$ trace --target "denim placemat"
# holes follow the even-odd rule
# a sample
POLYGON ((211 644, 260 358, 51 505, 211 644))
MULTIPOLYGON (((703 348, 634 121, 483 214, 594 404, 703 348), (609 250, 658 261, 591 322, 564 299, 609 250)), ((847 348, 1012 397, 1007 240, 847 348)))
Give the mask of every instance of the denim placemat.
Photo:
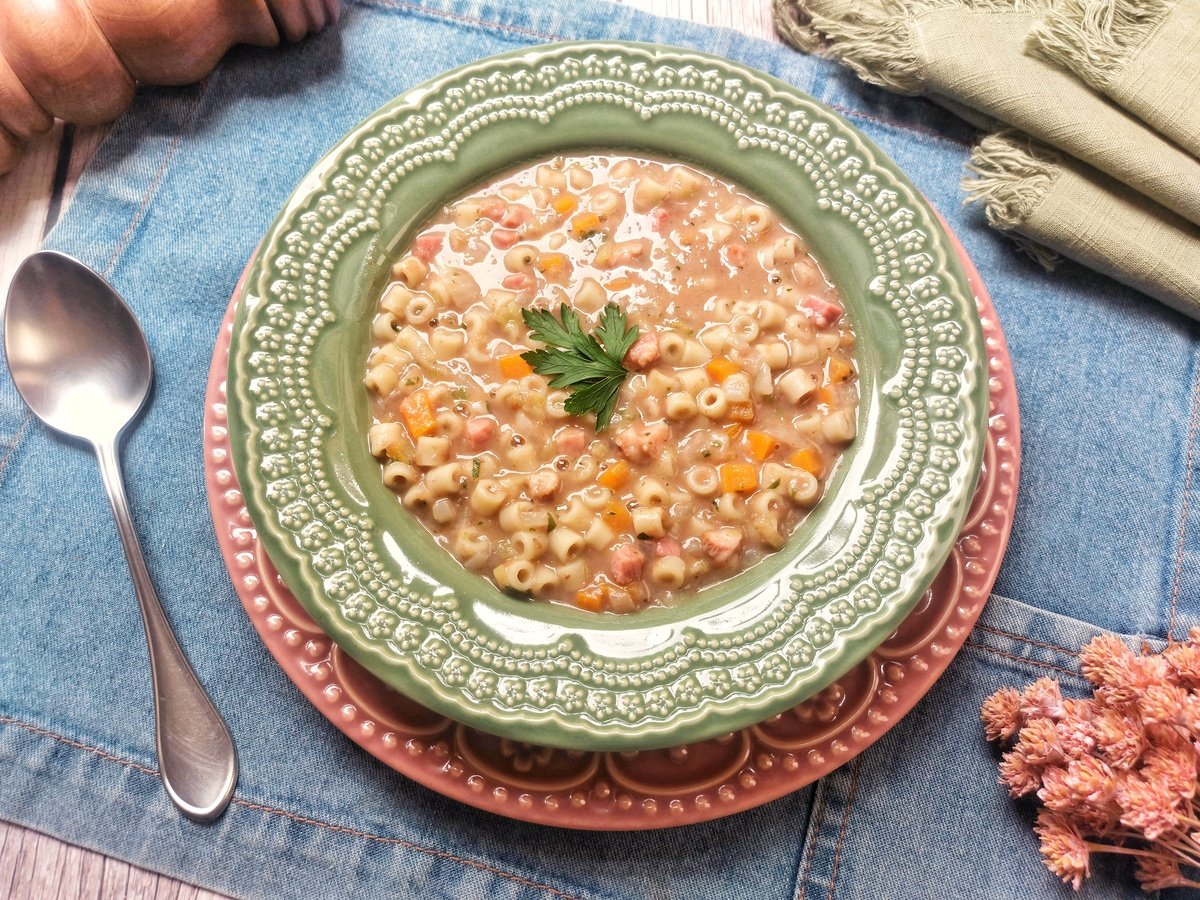
MULTIPOLYGON (((1068 265, 1049 276, 960 209, 956 184, 970 135, 963 124, 923 101, 884 95, 824 62, 730 32, 670 21, 601 3, 362 0, 347 5, 339 28, 294 48, 234 51, 203 84, 143 92, 94 159, 48 245, 77 255, 112 281, 142 318, 157 366, 156 394, 125 449, 131 500, 152 573, 183 644, 235 733, 243 769, 235 803, 215 826, 197 826, 173 811, 156 776, 148 669, 136 605, 92 458, 29 419, 6 374, 0 377, 0 572, 7 590, 0 617, 0 816, 216 890, 253 897, 749 898, 1059 896, 1059 886, 1039 866, 1027 808, 1011 803, 995 783, 995 761, 976 724, 980 700, 1000 685, 1051 672, 1078 691, 1074 651, 1099 628, 1160 637, 1198 622, 1194 467, 1198 409, 1195 325, 1094 273, 1068 265), (1025 466, 1017 525, 997 591, 966 648, 928 699, 874 748, 818 785, 754 811, 710 824, 644 834, 574 833, 515 823, 457 805, 395 774, 354 747, 285 680, 246 621, 218 555, 203 488, 201 429, 204 380, 218 324, 242 266, 292 186, 343 132, 396 93, 467 60, 535 43, 578 38, 636 39, 696 47, 770 71, 843 112, 893 156, 951 221, 988 282, 1010 338, 1022 404, 1025 466)), ((1104 879, 1084 895, 1136 894, 1128 878, 1104 879)))

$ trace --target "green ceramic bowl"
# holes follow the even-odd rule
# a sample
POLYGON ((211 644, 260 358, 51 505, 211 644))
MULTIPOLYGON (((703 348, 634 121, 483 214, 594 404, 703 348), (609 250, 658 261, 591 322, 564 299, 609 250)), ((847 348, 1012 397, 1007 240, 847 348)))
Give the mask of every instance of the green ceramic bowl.
POLYGON ((491 58, 457 69, 392 101, 344 137, 300 184, 261 243, 240 298, 228 376, 230 425, 236 470, 263 544, 286 582, 321 627, 366 668, 416 701, 473 726, 523 741, 591 749, 648 748, 696 741, 750 725, 809 697, 859 662, 898 625, 944 563, 965 514, 978 473, 986 427, 985 355, 974 300, 949 240, 918 191, 883 153, 839 115, 772 77, 717 57, 662 46, 608 42, 549 45, 491 58), (780 552, 675 608, 652 608, 624 617, 511 598, 449 557, 385 487, 365 442, 370 416, 361 378, 369 345, 369 324, 391 260, 431 212, 491 174, 535 157, 597 148, 625 149, 687 161, 730 178, 770 203, 801 232, 845 296, 860 340, 859 439, 848 449, 822 501, 780 552))

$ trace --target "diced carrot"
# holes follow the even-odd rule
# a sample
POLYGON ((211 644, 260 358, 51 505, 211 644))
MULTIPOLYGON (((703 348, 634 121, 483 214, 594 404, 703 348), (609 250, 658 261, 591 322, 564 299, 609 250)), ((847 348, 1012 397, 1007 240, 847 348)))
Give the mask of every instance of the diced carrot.
POLYGON ((583 609, 593 612, 600 612, 603 607, 604 597, 604 590, 602 585, 597 586, 591 586, 577 592, 576 597, 576 605, 583 609))
POLYGON ((755 418, 755 409, 752 401, 746 401, 742 402, 732 402, 727 405, 726 417, 735 421, 744 423, 753 422, 755 418))
POLYGON ((713 380, 719 383, 723 381, 730 376, 740 371, 740 367, 727 358, 722 356, 716 356, 705 365, 706 370, 713 380))
POLYGON ((597 480, 603 486, 614 490, 618 489, 626 483, 630 474, 630 466, 625 460, 616 460, 598 476, 597 480))
POLYGON ((805 470, 817 477, 821 476, 824 466, 822 457, 819 451, 814 448, 802 448, 791 455, 788 459, 788 463, 793 466, 805 470))
POLYGON ((815 390, 812 395, 815 403, 819 405, 832 405, 833 401, 833 396, 831 391, 826 387, 822 387, 815 390))
POLYGON ((566 272, 568 265, 568 261, 566 255, 555 253, 544 253, 539 255, 538 262, 535 264, 538 271, 549 277, 555 277, 566 272))
POLYGON ((748 431, 746 437, 753 458, 761 462, 770 457, 779 446, 780 442, 772 436, 762 432, 754 431, 748 431))
POLYGON ((579 238, 585 238, 598 231, 602 222, 595 212, 586 212, 574 216, 571 221, 571 231, 574 237, 579 238))
POLYGON ((555 199, 552 203, 553 209, 559 213, 564 215, 568 214, 576 209, 578 205, 578 201, 572 196, 568 194, 564 194, 555 199))
POLYGON ((533 372, 532 366, 522 358, 521 354, 515 353, 500 357, 499 363, 502 376, 508 379, 518 379, 527 376, 533 372))
POLYGON ((624 276, 619 276, 608 281, 605 286, 608 290, 614 292, 624 290, 632 287, 634 282, 631 278, 624 276))
POLYGON ((602 510, 603 521, 611 527, 618 531, 628 530, 632 525, 632 517, 624 505, 616 501, 609 501, 602 510))
POLYGON ((406 427, 414 439, 431 434, 436 430, 436 417, 429 394, 423 390, 418 390, 404 398, 400 405, 400 409, 405 421, 406 427))
POLYGON ((833 356, 828 359, 827 371, 828 381, 834 384, 840 384, 845 382, 853 376, 854 372, 853 368, 850 363, 838 356, 833 356))
POLYGON ((741 435, 745 426, 740 423, 733 423, 723 427, 723 429, 730 439, 736 441, 741 435))
POLYGON ((746 493, 754 491, 758 484, 757 470, 753 465, 745 463, 728 463, 720 466, 720 476, 723 492, 746 493))

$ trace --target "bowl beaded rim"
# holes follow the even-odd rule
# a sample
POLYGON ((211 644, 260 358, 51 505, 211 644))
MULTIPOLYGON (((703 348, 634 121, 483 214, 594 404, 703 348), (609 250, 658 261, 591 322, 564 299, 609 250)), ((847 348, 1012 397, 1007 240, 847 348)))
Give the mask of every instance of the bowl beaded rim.
POLYGON ((778 79, 725 59, 676 47, 608 41, 542 45, 470 63, 404 93, 352 129, 303 179, 257 250, 239 304, 229 368, 229 413, 234 463, 262 542, 285 581, 324 630, 370 671, 426 706, 500 735, 562 747, 628 749, 666 746, 734 731, 792 706, 839 678, 889 635, 937 574, 965 517, 982 457, 987 410, 983 336, 966 276, 933 210, 892 161, 836 113, 778 79), (480 588, 478 595, 448 588, 379 528, 359 486, 342 484, 328 457, 345 437, 313 377, 323 332, 340 326, 336 278, 362 280, 366 260, 384 258, 379 239, 398 186, 426 171, 451 171, 481 135, 514 127, 546 130, 585 109, 590 117, 625 116, 646 129, 696 129, 771 168, 777 158, 795 170, 795 192, 812 195, 811 222, 859 239, 874 274, 860 284, 843 284, 865 346, 894 326, 897 339, 859 415, 864 434, 887 423, 898 430, 844 472, 800 558, 778 560, 767 581, 745 591, 744 601, 638 614, 620 626, 567 610, 514 613, 514 602, 480 588))

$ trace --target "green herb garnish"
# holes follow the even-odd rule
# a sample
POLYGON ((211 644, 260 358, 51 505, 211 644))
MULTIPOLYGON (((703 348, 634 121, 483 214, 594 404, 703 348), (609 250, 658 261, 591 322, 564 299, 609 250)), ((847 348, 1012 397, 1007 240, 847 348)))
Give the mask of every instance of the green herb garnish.
POLYGON ((481 472, 481 461, 475 458, 472 462, 472 466, 471 470, 473 479, 478 479, 481 472))
POLYGON ((612 419, 619 390, 628 373, 623 364, 624 355, 637 338, 640 331, 636 325, 628 326, 624 313, 611 302, 604 309, 598 326, 590 335, 583 332, 578 315, 565 304, 560 305, 558 320, 550 310, 522 310, 522 316, 532 338, 545 344, 550 348, 522 353, 522 357, 538 374, 550 376, 549 387, 568 389, 571 393, 564 405, 566 412, 578 416, 594 412, 596 419, 596 432, 603 431, 612 419))
POLYGON ((548 534, 553 532, 557 526, 555 521, 551 515, 547 515, 547 532, 548 534))
POLYGON ((456 400, 468 400, 468 391, 466 387, 456 387, 451 392, 451 397, 456 400))

